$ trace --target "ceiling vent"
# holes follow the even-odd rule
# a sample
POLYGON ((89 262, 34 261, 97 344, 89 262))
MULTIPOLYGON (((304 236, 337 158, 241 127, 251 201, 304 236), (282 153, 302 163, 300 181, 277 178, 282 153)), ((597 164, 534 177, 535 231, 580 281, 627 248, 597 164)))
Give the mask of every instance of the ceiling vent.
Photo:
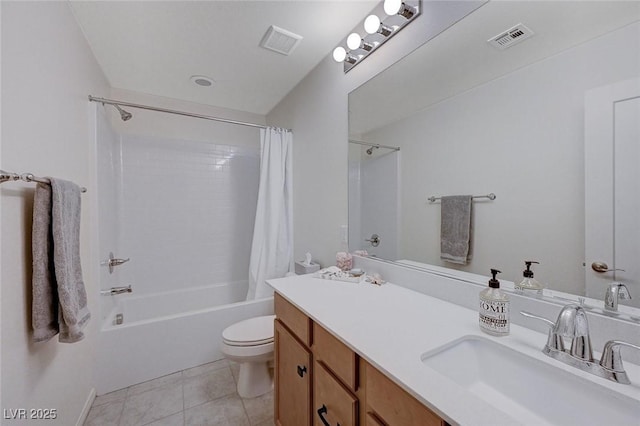
POLYGON ((303 37, 296 34, 273 25, 272 24, 267 31, 260 44, 261 47, 271 50, 284 55, 289 55, 299 44, 303 37))
POLYGON ((488 42, 495 47, 502 50, 512 46, 534 35, 533 31, 521 23, 520 23, 515 26, 488 40, 488 42))

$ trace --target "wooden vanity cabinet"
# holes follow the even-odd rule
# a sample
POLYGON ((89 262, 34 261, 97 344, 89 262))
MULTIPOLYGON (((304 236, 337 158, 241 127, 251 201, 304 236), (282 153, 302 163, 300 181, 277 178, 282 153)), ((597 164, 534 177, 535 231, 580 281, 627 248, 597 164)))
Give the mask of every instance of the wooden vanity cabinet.
POLYGON ((366 404, 367 416, 371 416, 372 420, 369 424, 380 424, 398 426, 445 426, 447 423, 375 368, 365 362, 366 378, 366 404))
POLYGON ((358 426, 358 400, 328 369, 325 365, 315 360, 314 367, 315 373, 313 391, 313 410, 314 426, 325 426, 329 425, 354 426, 358 426))
POLYGON ((355 352, 277 293, 274 300, 276 316, 274 334, 275 365, 274 418, 276 426, 431 426, 446 426, 445 422, 380 372, 358 356, 355 352))
POLYGON ((309 348, 311 340, 311 321, 307 316, 276 293, 274 304, 277 318, 274 323, 274 419, 276 426, 311 426, 311 421, 313 374, 312 356, 309 348))
POLYGON ((309 426, 311 423, 310 419, 312 382, 312 357, 310 351, 295 338, 280 321, 276 319, 274 333, 274 348, 275 358, 274 381, 274 396, 275 402, 274 411, 275 423, 282 426, 291 425, 309 426))

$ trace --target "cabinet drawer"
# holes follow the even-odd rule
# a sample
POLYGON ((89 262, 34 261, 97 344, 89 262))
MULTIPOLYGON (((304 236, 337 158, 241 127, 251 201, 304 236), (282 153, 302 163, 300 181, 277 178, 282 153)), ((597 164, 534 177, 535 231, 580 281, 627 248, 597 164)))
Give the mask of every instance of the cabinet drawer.
POLYGON ((277 293, 274 294, 274 306, 276 317, 300 339, 303 343, 309 347, 311 344, 311 320, 301 311, 277 293))
POLYGON ((280 426, 311 426, 311 412, 312 362, 311 353, 284 327, 280 321, 276 320, 274 332, 275 371, 274 376, 275 383, 274 390, 275 408, 274 416, 276 424, 280 426))
POLYGON ((317 324, 313 322, 313 330, 314 340, 312 350, 316 360, 321 362, 328 368, 349 388, 353 391, 357 390, 357 356, 352 350, 323 328, 317 324))
POLYGON ((381 419, 390 426, 412 426, 416 425, 427 426, 440 426, 445 424, 439 417, 428 409, 421 403, 372 366, 368 364, 366 366, 366 400, 367 408, 372 410, 381 419))
POLYGON ((357 418, 358 404, 357 398, 347 389, 326 369, 324 365, 316 361, 314 364, 314 389, 313 396, 314 404, 313 406, 314 426, 335 426, 339 424, 341 426, 358 426, 357 418))

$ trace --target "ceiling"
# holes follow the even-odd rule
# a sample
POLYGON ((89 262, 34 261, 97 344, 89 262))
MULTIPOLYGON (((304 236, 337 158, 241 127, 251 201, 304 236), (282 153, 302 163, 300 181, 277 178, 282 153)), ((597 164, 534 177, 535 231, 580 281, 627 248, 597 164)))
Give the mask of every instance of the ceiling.
POLYGON ((70 1, 71 8, 111 86, 117 88, 265 115, 315 67, 380 1, 309 1, 305 0, 275 1, 236 1, 70 1), (258 46, 271 24, 302 36, 302 41, 289 57, 258 46), (192 75, 204 75, 214 80, 214 85, 209 87, 197 86, 189 80, 192 75))
POLYGON ((636 1, 490 1, 349 95, 349 124, 351 137, 360 137, 368 132, 400 120, 419 110, 423 109, 451 97, 584 42, 640 20, 640 2, 636 1), (519 23, 523 23, 534 32, 534 36, 504 50, 493 47, 486 41, 519 23), (379 108, 380 99, 384 99, 385 108, 379 108))

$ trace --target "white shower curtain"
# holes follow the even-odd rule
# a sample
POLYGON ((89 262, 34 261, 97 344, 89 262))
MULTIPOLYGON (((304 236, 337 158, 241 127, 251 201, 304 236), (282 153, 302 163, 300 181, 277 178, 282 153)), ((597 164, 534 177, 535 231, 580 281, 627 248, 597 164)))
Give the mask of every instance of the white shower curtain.
POLYGON ((282 277, 288 272, 293 270, 293 230, 292 207, 292 132, 288 130, 268 127, 260 130, 261 144, 260 179, 256 214, 250 260, 249 277, 249 286, 247 296, 247 300, 269 297, 274 293, 272 289, 264 280, 282 277))

